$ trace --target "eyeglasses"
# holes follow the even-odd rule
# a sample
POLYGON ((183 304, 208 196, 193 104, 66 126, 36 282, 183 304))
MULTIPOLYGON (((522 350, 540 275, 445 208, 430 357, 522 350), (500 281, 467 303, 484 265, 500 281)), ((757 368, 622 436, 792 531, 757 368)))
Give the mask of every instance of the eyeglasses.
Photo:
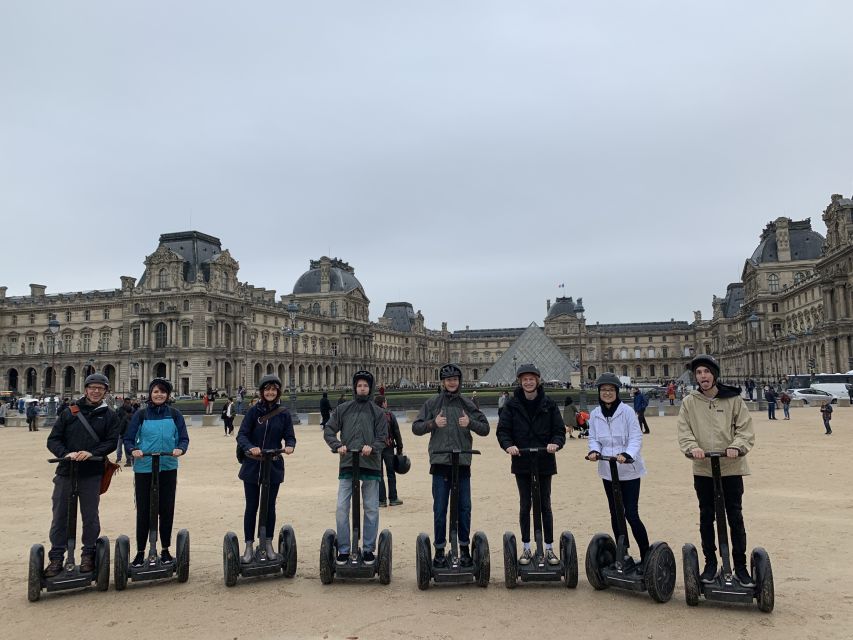
POLYGON ((89 390, 102 393, 106 391, 106 388, 102 386, 90 385, 86 388, 89 389, 89 390))

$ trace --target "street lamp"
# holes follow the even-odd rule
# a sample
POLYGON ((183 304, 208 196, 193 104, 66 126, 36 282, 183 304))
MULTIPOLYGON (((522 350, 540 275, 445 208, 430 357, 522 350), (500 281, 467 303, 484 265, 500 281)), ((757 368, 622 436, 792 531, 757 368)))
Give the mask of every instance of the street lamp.
POLYGON ((54 416, 56 411, 56 406, 55 395, 57 386, 56 381, 57 374, 55 361, 56 359, 56 343, 60 326, 60 322, 53 316, 48 323, 48 328, 52 336, 50 344, 51 358, 51 395, 48 404, 48 415, 54 416))
POLYGON ((516 376, 517 374, 517 357, 515 354, 512 359, 513 361, 513 375, 516 376))
MULTIPOLYGON (((753 338, 753 346, 754 350, 753 355, 753 371, 757 373, 759 368, 758 363, 758 332, 760 320, 756 313, 753 312, 747 320, 752 330, 753 338)), ((759 374, 763 379, 763 371, 759 374)))
POLYGON ((282 334, 289 337, 291 342, 291 346, 292 362, 290 380, 290 403, 292 410, 292 420, 294 424, 300 424, 296 404, 297 397, 296 390, 296 380, 295 357, 298 337, 303 333, 304 329, 297 329, 295 325, 296 320, 296 316, 299 310, 299 306, 295 301, 291 301, 287 306, 287 311, 291 320, 290 327, 282 327, 282 334))
POLYGON ((585 382, 583 359, 584 344, 582 338, 582 329, 584 322, 583 314, 585 310, 579 297, 576 307, 576 317, 579 321, 578 326, 578 344, 579 360, 578 358, 580 391, 579 396, 579 404, 581 410, 586 410, 587 406, 587 402, 584 382, 585 382))

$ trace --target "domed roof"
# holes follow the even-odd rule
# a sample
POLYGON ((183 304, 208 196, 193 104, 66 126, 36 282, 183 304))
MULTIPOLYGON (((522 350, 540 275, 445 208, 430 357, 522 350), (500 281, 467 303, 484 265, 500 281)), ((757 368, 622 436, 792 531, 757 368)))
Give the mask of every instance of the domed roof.
POLYGON ((546 319, 551 319, 561 315, 568 315, 575 317, 578 312, 583 312, 583 309, 580 298, 576 304, 571 297, 558 297, 555 302, 548 311, 546 319))
POLYGON ((308 294, 321 293, 321 288, 323 271, 328 269, 329 285, 329 292, 349 292, 356 288, 364 288, 354 274, 354 269, 346 263, 339 260, 324 257, 319 260, 310 262, 310 269, 301 275, 294 285, 293 294, 308 294))
MULTIPOLYGON (((788 228, 790 255, 790 260, 813 260, 821 257, 821 250, 825 238, 817 232, 812 230, 810 219, 801 221, 788 221, 788 228)), ((777 239, 777 222, 770 222, 762 232, 760 241, 751 258, 754 263, 759 264, 779 262, 777 239)))

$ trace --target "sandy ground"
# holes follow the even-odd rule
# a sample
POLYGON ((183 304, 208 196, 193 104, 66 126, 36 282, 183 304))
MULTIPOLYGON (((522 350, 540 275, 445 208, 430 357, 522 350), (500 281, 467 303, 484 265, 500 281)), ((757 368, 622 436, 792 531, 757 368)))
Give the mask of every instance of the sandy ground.
MULTIPOLYGON (((441 586, 418 592, 415 579, 415 539, 420 530, 432 534, 431 498, 425 439, 413 436, 407 423, 402 424, 407 453, 414 459, 413 470, 399 481, 403 506, 380 510, 380 526, 393 532, 393 580, 388 587, 375 582, 321 585, 318 575, 319 542, 324 529, 334 526, 337 460, 324 445, 318 427, 297 426, 298 451, 288 459, 286 482, 279 497, 279 524, 290 522, 296 531, 299 555, 297 577, 242 580, 230 590, 223 585, 221 548, 224 532, 241 530, 243 501, 232 441, 217 428, 191 427, 191 448, 181 465, 175 527, 190 529, 192 561, 189 583, 129 584, 127 591, 44 593, 38 603, 26 602, 27 551, 33 542, 47 544, 52 467, 45 462, 47 429, 34 434, 20 428, 0 428, 0 444, 7 462, 0 468, 0 567, 0 638, 141 638, 520 638, 532 632, 540 637, 669 639, 702 637, 827 639, 853 637, 853 571, 849 562, 849 530, 853 521, 853 466, 846 460, 853 445, 853 408, 837 409, 833 436, 824 436, 817 409, 792 409, 792 420, 771 422, 754 412, 758 444, 750 457, 753 473, 746 481, 745 508, 749 547, 764 546, 770 554, 775 575, 776 610, 768 616, 751 607, 685 604, 679 555, 683 542, 699 544, 697 507, 691 484, 690 465, 675 449, 675 418, 652 417, 643 452, 650 472, 643 482, 641 512, 652 540, 665 540, 675 549, 679 574, 673 599, 661 606, 647 596, 613 590, 594 592, 582 571, 575 591, 551 584, 504 588, 501 540, 504 530, 517 531, 517 493, 507 459, 492 434, 477 443, 485 454, 474 460, 474 529, 486 532, 491 545, 492 579, 489 588, 441 586)), ((591 535, 610 527, 605 496, 593 465, 583 460, 587 442, 570 439, 559 457, 559 475, 554 482, 555 531, 571 530, 577 539, 581 561, 591 535)), ((101 502, 102 533, 113 541, 120 533, 134 534, 132 474, 124 471, 101 502)))

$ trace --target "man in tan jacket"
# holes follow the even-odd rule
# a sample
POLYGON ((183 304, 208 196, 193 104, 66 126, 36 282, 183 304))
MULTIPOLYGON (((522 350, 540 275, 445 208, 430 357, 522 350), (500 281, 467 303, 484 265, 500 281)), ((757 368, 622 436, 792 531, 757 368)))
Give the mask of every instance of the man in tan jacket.
POLYGON ((691 361, 690 366, 698 386, 682 401, 677 424, 679 449, 693 459, 694 487, 699 501, 700 517, 700 531, 705 562, 701 578, 706 583, 712 582, 717 574, 717 562, 714 523, 715 519, 714 492, 710 461, 705 455, 705 451, 726 451, 726 457, 720 460, 726 514, 731 534, 732 557, 735 577, 744 587, 754 586, 746 561, 746 533, 742 514, 743 476, 750 473, 745 456, 754 445, 754 433, 750 414, 740 394, 740 388, 719 383, 720 369, 716 360, 708 355, 698 355, 691 361))

